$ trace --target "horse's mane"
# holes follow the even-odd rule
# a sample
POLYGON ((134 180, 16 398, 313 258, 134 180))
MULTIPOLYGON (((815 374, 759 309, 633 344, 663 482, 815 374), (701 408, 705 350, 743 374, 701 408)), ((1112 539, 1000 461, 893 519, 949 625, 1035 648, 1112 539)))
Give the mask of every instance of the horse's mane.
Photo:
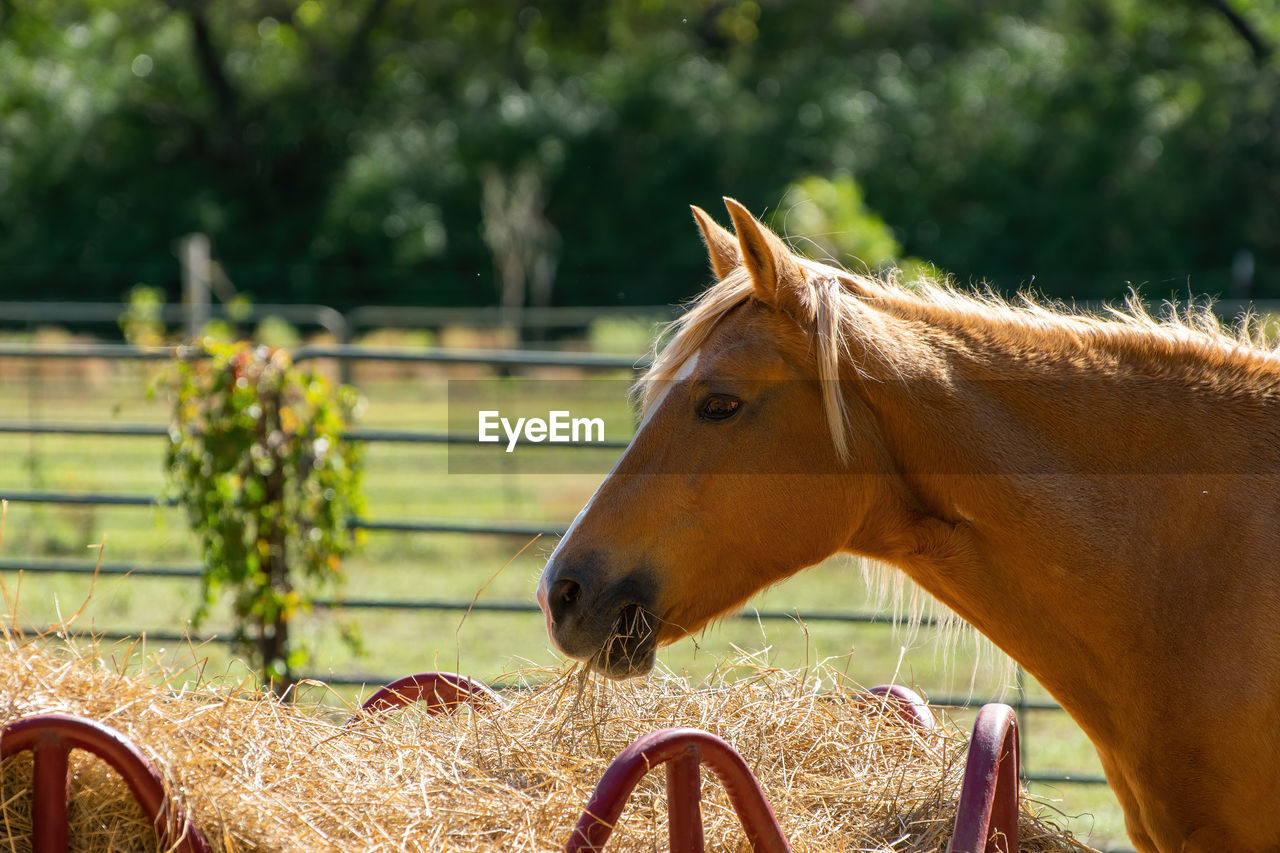
MULTIPOLYGON (((833 441, 842 458, 848 454, 846 403, 838 381, 842 369, 855 375, 898 374, 905 363, 938 357, 920 339, 900 336, 904 326, 937 330, 942 336, 960 334, 981 339, 985 346, 1042 355, 1042 361, 1135 369, 1151 375, 1228 384, 1272 394, 1280 384, 1280 345, 1266 343, 1264 323, 1248 314, 1232 325, 1224 324, 1207 304, 1181 306, 1167 302, 1162 316, 1153 315, 1134 292, 1123 305, 1091 314, 1026 295, 1010 301, 992 292, 963 292, 945 279, 903 282, 895 271, 875 277, 796 257, 812 288, 795 319, 809 338, 823 388, 824 404, 833 441), (856 336, 858 357, 848 342, 856 336)), ((660 395, 660 391, 705 344, 723 317, 757 297, 747 271, 740 266, 697 298, 657 339, 651 366, 634 388, 645 414, 660 395)), ((976 655, 972 677, 976 677, 984 655, 995 653, 1004 683, 1012 683, 1013 663, 944 606, 910 582, 904 574, 867 559, 858 560, 873 598, 892 608, 893 624, 907 626, 907 645, 925 618, 932 617, 938 625, 940 646, 949 654, 961 638, 972 639, 976 655)))
MULTIPOLYGON (((795 318, 809 338, 823 388, 824 403, 834 445, 842 458, 847 458, 847 411, 839 386, 842 370, 861 376, 899 374, 904 365, 937 356, 915 340, 893 334, 901 326, 885 320, 906 321, 945 333, 980 337, 987 346, 1046 357, 1046 361, 1105 362, 1113 369, 1137 369, 1165 378, 1211 379, 1220 385, 1273 389, 1280 380, 1280 343, 1267 343, 1264 322, 1248 314, 1226 325, 1208 303, 1180 305, 1166 302, 1161 316, 1153 315, 1134 291, 1121 307, 1106 307, 1099 313, 1083 312, 1025 294, 1009 301, 990 290, 965 293, 946 280, 924 279, 903 283, 895 270, 874 278, 797 256, 811 289, 795 318), (849 343, 856 338, 858 358, 849 343)), ((675 377, 727 314, 756 297, 748 272, 740 266, 692 302, 657 338, 652 364, 635 388, 643 412, 654 402, 649 390, 675 377)))

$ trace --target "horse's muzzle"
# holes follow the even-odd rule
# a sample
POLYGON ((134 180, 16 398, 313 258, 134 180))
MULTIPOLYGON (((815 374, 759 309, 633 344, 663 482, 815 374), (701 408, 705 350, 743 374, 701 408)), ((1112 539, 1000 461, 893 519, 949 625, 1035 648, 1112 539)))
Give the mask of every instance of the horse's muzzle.
POLYGON ((549 565, 538 591, 538 602, 545 615, 549 637, 554 645, 566 655, 586 662, 591 669, 615 680, 642 675, 650 671, 655 663, 659 621, 651 608, 652 586, 645 571, 632 572, 616 583, 605 586, 597 580, 600 574, 590 563, 560 568, 549 565))

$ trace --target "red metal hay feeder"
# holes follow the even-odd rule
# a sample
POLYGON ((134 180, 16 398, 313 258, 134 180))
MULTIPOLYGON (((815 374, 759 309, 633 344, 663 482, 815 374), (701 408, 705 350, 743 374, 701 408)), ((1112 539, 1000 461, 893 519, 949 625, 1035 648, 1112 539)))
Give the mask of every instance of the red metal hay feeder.
POLYGON ((968 751, 957 811, 955 829, 948 850, 952 853, 1016 853, 1019 848, 1019 824, 1018 791, 1020 768, 1020 751, 1016 714, 1010 706, 991 702, 981 708, 976 719, 968 751))
MULTIPOLYGON (((724 786, 754 849, 760 853, 782 853, 791 849, 760 786, 742 756, 722 739, 697 728, 670 728, 653 732, 634 741, 610 764, 582 814, 565 848, 567 853, 603 850, 632 790, 644 775, 661 765, 667 765, 668 822, 671 853, 700 853, 704 848, 700 801, 701 764, 707 763, 724 786)), ((1018 850, 1018 794, 1019 752, 1015 713, 1005 704, 988 704, 980 710, 968 754, 953 837, 948 848, 951 853, 1012 853, 1018 850)), ((362 707, 363 712, 380 714, 417 701, 426 701, 429 712, 450 713, 464 703, 480 708, 505 707, 500 697, 486 686, 452 673, 424 673, 400 679, 375 693, 362 707)), ((937 721, 926 702, 915 692, 897 684, 871 688, 865 701, 884 701, 904 720, 926 732, 937 729, 937 721)))
MULTIPOLYGON (((607 769, 565 847, 566 853, 602 851, 636 783, 651 770, 666 763, 670 853, 701 853, 705 850, 700 805, 700 764, 706 762, 719 777, 756 853, 788 853, 791 849, 760 785, 739 753, 721 739, 699 729, 671 728, 644 735, 622 751, 607 769)), ((1018 849, 1018 788, 1019 758, 1016 716, 1010 706, 992 703, 980 709, 967 759, 953 836, 948 846, 949 853, 1015 853, 1018 849)), ((895 712, 927 733, 938 725, 927 705, 916 693, 900 686, 884 686, 871 689, 870 694, 896 706, 895 712)))
MULTIPOLYGON (((700 796, 702 764, 708 765, 723 784, 754 849, 760 853, 787 853, 791 849, 763 791, 742 756, 721 738, 696 728, 669 728, 640 737, 619 754, 602 777, 565 847, 566 853, 603 850, 632 790, 642 777, 660 765, 666 764, 669 837, 671 853, 702 853, 704 846, 700 796)), ((184 853, 210 853, 206 840, 178 806, 170 807, 162 776, 140 750, 122 734, 102 724, 65 714, 43 714, 11 721, 0 730, 0 759, 31 749, 34 754, 34 852, 61 853, 67 849, 67 780, 69 752, 79 748, 101 757, 120 774, 157 831, 162 847, 184 853)), ((1016 714, 1005 704, 989 704, 980 709, 968 753, 949 853, 1015 853, 1018 849, 1018 795, 1019 751, 1016 714)), ((457 674, 433 672, 404 677, 377 691, 347 725, 370 715, 376 720, 392 710, 421 701, 430 713, 452 713, 465 704, 481 710, 506 707, 502 699, 488 687, 457 674)), ((899 686, 874 687, 869 694, 894 707, 895 712, 927 733, 938 725, 926 703, 913 692, 899 686)))
MULTIPOLYGON (((421 702, 429 713, 452 713, 465 704, 478 709, 501 709, 507 706, 498 694, 486 685, 462 675, 444 672, 428 672, 403 677, 378 690, 361 707, 362 714, 380 716, 401 707, 421 702)), ((358 714, 347 725, 361 718, 358 714)))
POLYGON ((74 748, 89 752, 105 761, 122 777, 136 801, 154 825, 162 848, 180 853, 209 853, 206 839, 177 806, 171 811, 162 776, 136 745, 116 730, 96 722, 67 714, 50 713, 31 716, 10 722, 0 732, 0 760, 30 749, 33 754, 33 849, 36 853, 63 853, 68 849, 67 802, 69 755, 74 748))

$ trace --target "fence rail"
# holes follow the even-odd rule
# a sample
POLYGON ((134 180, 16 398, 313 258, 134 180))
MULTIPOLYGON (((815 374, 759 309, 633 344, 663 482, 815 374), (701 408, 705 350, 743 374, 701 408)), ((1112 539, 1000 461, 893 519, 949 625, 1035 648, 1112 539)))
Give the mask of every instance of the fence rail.
MULTIPOLYGON (((302 345, 291 352, 294 363, 322 359, 455 365, 463 364, 496 367, 532 368, 561 367, 583 370, 641 370, 648 366, 648 357, 554 351, 450 348, 441 347, 410 349, 343 344, 339 345, 302 345)), ((0 342, 0 358, 21 358, 81 360, 90 359, 147 361, 192 360, 206 357, 202 347, 188 345, 166 346, 143 346, 103 343, 62 345, 44 345, 21 342, 0 342)))
MULTIPOLYGON (((453 326, 480 328, 518 327, 527 330, 585 329, 601 318, 652 318, 659 321, 673 318, 677 311, 668 305, 628 306, 582 306, 526 307, 515 313, 496 307, 360 306, 344 312, 327 305, 255 303, 231 308, 213 303, 206 307, 209 316, 238 323, 256 323, 268 317, 279 317, 294 325, 320 328, 330 333, 339 344, 350 343, 357 331, 372 328, 438 329, 453 326)), ((0 322, 31 327, 50 324, 116 328, 130 305, 120 302, 68 302, 0 301, 0 322)), ((1248 313, 1280 314, 1280 300, 1221 299, 1212 303, 1213 311, 1228 322, 1248 313)), ((190 307, 172 303, 159 306, 161 320, 171 326, 178 327, 190 320, 190 307)), ((1083 302, 1075 306, 1084 311, 1100 311, 1106 307, 1102 302, 1083 302)))
MULTIPOLYGON (((359 306, 345 313, 327 305, 253 303, 232 308, 216 304, 207 306, 208 316, 237 323, 256 323, 268 317, 278 317, 296 326, 318 327, 328 332, 340 343, 349 343, 357 330, 376 328, 438 329, 453 326, 480 328, 508 327, 514 324, 525 330, 585 329, 601 318, 650 317, 660 321, 675 316, 671 306, 575 306, 524 308, 517 314, 493 307, 359 306)), ((131 306, 120 302, 68 302, 0 301, 0 322, 13 325, 37 326, 51 324, 117 328, 121 318, 131 306)), ((170 303, 159 306, 159 319, 170 326, 179 327, 190 319, 188 306, 170 303)))

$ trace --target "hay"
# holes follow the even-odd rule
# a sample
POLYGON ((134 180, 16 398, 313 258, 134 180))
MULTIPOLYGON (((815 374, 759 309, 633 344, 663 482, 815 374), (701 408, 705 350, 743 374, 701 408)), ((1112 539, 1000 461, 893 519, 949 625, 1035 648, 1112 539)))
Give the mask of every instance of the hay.
MULTIPOLYGON (((849 701, 849 686, 832 670, 795 674, 741 666, 695 688, 673 676, 613 684, 564 673, 533 673, 543 684, 508 693, 513 705, 505 711, 433 717, 414 707, 392 714, 381 725, 367 719, 346 730, 344 712, 283 704, 268 696, 215 682, 178 693, 160 686, 164 671, 123 674, 97 656, 104 650, 12 641, 0 648, 0 723, 37 712, 60 711, 84 715, 124 731, 152 758, 216 850, 398 851, 425 850, 543 851, 560 849, 611 758, 637 737, 660 727, 685 724, 710 730, 733 744, 755 770, 796 851, 944 851, 963 765, 965 738, 956 731, 929 738, 878 706, 849 701)), ((83 756, 72 763, 72 848, 89 853, 156 849, 155 837, 113 772, 83 756)), ((637 787, 607 848, 612 851, 666 850, 663 774, 655 771, 637 787)), ((30 850, 29 758, 6 761, 0 798, 0 833, 6 850, 30 850)), ((718 782, 704 770, 704 815, 708 850, 738 851, 750 849, 718 782)), ((1026 810, 1022 821, 1023 851, 1088 850, 1026 810)))

